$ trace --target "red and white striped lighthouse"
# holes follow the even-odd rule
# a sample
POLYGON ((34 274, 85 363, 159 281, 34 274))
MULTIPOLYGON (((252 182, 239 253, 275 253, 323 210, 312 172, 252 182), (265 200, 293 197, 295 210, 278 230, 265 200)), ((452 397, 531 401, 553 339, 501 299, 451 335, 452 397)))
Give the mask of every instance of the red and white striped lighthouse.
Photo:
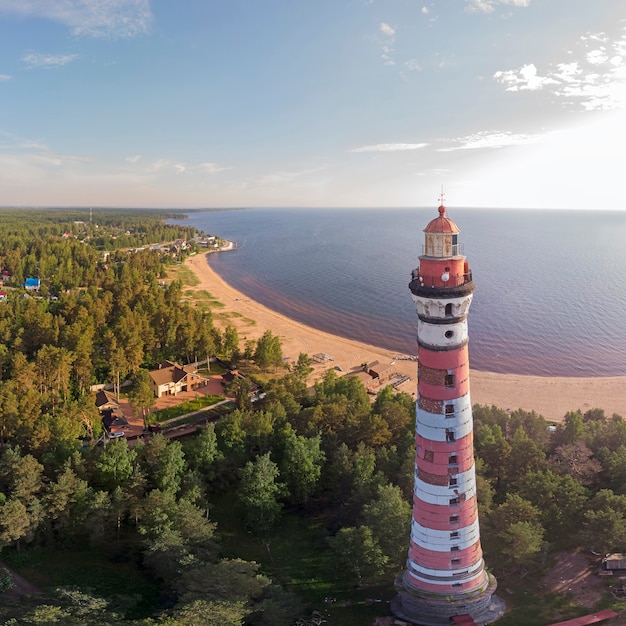
POLYGON ((458 240, 459 228, 446 214, 446 208, 441 204, 438 216, 427 225, 422 253, 409 285, 418 315, 418 388, 416 407, 416 447, 413 516, 407 565, 403 574, 396 582, 399 594, 392 603, 392 612, 414 624, 433 626, 448 624, 454 615, 469 615, 479 624, 489 623, 502 615, 501 601, 491 597, 496 588, 496 580, 485 571, 480 540, 473 447, 473 422, 470 396, 467 319, 475 287, 470 269, 458 240))

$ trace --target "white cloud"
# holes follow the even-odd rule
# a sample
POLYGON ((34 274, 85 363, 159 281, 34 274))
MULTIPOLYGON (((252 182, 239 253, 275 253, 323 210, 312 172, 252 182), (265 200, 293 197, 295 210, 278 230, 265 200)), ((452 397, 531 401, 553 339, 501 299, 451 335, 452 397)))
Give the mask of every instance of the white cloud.
POLYGON ((33 155, 35 159, 57 166, 61 166, 69 162, 75 162, 82 163, 91 162, 93 159, 87 157, 72 155, 68 155, 49 152, 44 152, 33 155))
POLYGON ((175 162, 165 159, 158 159, 148 166, 146 172, 151 173, 162 171, 173 171, 177 174, 184 174, 191 175, 195 173, 206 173, 213 174, 231 169, 217 164, 209 162, 204 162, 196 164, 189 164, 182 162, 175 162))
POLYGON ((349 150, 349 152, 389 152, 404 151, 417 150, 426 147, 428 143, 389 143, 385 144, 379 144, 363 146, 349 150))
POLYGON ((530 63, 515 70, 502 70, 495 73, 493 78, 503 85, 507 91, 538 90, 546 90, 563 100, 564 106, 573 106, 587 110, 609 110, 626 106, 626 32, 622 29, 621 36, 613 41, 604 33, 582 36, 576 49, 567 53, 576 60, 551 64, 545 69, 545 75, 541 76, 534 64, 530 63))
POLYGON ((545 85, 552 84, 557 84, 557 81, 549 77, 542 77, 537 74, 537 69, 535 65, 530 63, 516 70, 498 71, 494 74, 494 78, 499 82, 504 85, 507 91, 535 90, 542 89, 545 85))
POLYGON ((0 82, 3 82, 11 80, 13 78, 11 75, 5 74, 0 74, 0 82))
POLYGON ((492 131, 484 131, 472 135, 452 140, 456 145, 440 148, 436 151, 441 152, 450 152, 458 150, 481 149, 491 149, 528 144, 535 141, 540 136, 523 134, 517 134, 509 132, 492 131))
POLYGON ((609 60, 605 50, 601 49, 595 49, 597 50, 592 50, 587 53, 586 58, 587 62, 593 65, 600 65, 605 63, 609 60))
POLYGON ((421 13, 425 15, 426 15, 430 12, 429 11, 428 7, 424 6, 421 9, 421 13))
POLYGON ((127 162, 134 163, 138 162, 141 158, 141 155, 137 154, 135 155, 129 156, 125 159, 127 162))
POLYGON ((382 50, 381 57, 385 65, 392 66, 396 64, 394 57, 394 50, 391 44, 393 44, 396 31, 392 26, 382 21, 380 25, 380 30, 386 37, 385 41, 380 42, 382 46, 382 50))
POLYGON ((257 181, 258 184, 264 186, 283 186, 295 184, 298 186, 306 187, 319 184, 315 176, 311 180, 311 175, 316 175, 325 170, 324 166, 309 168, 301 170, 281 170, 261 176, 257 181))
POLYGON ((476 12, 489 13, 493 12, 498 5, 502 5, 526 8, 530 5, 531 0, 466 0, 467 5, 466 7, 466 11, 471 12, 476 12))
POLYGON ((229 167, 224 167, 212 162, 203 162, 194 167, 199 171, 211 174, 217 173, 223 171, 230 169, 229 167))
POLYGON ((0 0, 0 12, 8 14, 45 19, 61 23, 69 27, 76 36, 125 38, 133 37, 148 31, 153 19, 149 0, 0 0))
POLYGON ((380 31, 384 34, 388 36, 392 37, 394 36, 396 31, 395 30, 392 26, 384 22, 381 22, 380 27, 380 31))
POLYGON ((76 54, 52 55, 37 53, 29 53, 22 58, 29 68, 40 67, 44 67, 48 68, 55 67, 61 67, 75 60, 79 56, 76 54))
POLYGON ((422 69, 418 61, 414 59, 410 59, 404 63, 404 66, 409 70, 418 72, 422 70, 422 69))

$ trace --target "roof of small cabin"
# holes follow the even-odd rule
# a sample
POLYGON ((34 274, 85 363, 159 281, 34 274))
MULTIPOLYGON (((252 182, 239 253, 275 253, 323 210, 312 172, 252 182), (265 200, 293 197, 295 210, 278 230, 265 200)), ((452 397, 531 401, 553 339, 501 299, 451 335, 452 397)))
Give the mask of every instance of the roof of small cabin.
POLYGON ((40 282, 40 278, 26 278, 25 281, 25 286, 39 286, 40 282))
POLYGON ((109 404, 120 407, 120 405, 115 395, 103 389, 97 392, 95 400, 96 407, 100 408, 109 404))
POLYGON ((431 220, 424 230, 425 233, 444 233, 448 234, 453 233, 459 233, 460 229, 456 225, 446 214, 446 207, 442 205, 438 207, 439 217, 431 220))
POLYGON ((597 623, 619 616, 620 615, 611 609, 606 609, 590 614, 569 620, 551 624, 550 626, 585 626, 590 624, 597 623))
POLYGON ((102 419, 102 423, 106 430, 110 431, 113 430, 123 428, 129 425, 128 420, 123 416, 115 414, 111 411, 106 411, 102 419))

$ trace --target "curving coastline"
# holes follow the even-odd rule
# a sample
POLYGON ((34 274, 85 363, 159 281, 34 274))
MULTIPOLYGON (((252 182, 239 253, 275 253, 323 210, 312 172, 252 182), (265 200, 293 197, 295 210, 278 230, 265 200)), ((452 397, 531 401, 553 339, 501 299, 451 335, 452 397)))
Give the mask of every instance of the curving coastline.
MULTIPOLYGON (((361 363, 376 361, 387 364, 394 360, 397 372, 410 377, 399 389, 415 395, 417 367, 415 362, 395 359, 398 355, 382 348, 347 339, 312 328, 286 317, 254 301, 225 282, 208 264, 208 253, 188 258, 185 263, 198 278, 200 284, 190 289, 207 291, 223 305, 216 317, 221 313, 231 314, 226 321, 236 327, 241 340, 257 339, 268 329, 281 338, 284 356, 296 359, 301 351, 311 355, 322 352, 334 356, 333 364, 316 364, 312 379, 319 378, 330 366, 337 365, 344 371, 359 367, 361 363)), ((561 421, 566 412, 579 409, 584 412, 592 408, 602 408, 608 416, 616 413, 626 418, 626 377, 577 378, 561 377, 546 377, 496 373, 472 370, 471 395, 473 403, 493 404, 502 408, 533 410, 550 420, 561 421)), ((413 346, 407 346, 407 353, 412 352, 413 346)))

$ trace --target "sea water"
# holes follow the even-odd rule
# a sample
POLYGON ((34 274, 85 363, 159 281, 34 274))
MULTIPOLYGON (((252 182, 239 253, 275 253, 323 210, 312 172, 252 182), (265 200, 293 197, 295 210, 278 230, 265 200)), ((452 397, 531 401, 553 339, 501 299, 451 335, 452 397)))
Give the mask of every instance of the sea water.
MULTIPOLYGON (((462 230, 459 236, 476 284, 469 320, 471 366, 476 369, 509 373, 570 376, 626 375, 626 212, 584 211, 471 209, 448 207, 448 214, 462 230)), ((224 280, 254 300, 303 323, 342 336, 373 344, 403 354, 416 354, 417 317, 408 286, 411 270, 417 266, 426 224, 438 215, 437 209, 314 209, 292 208, 190 212, 184 223, 238 243, 236 251, 209 255, 209 264, 224 280)))

